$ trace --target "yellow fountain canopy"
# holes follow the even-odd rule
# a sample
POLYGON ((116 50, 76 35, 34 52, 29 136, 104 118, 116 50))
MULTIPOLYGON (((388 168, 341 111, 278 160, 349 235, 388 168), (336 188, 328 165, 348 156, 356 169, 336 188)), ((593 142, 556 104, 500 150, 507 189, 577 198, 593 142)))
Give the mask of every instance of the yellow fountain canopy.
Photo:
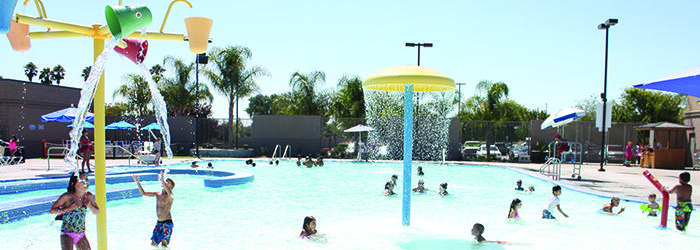
POLYGON ((412 83, 414 92, 443 91, 455 89, 455 84, 453 80, 446 75, 435 70, 424 67, 412 65, 404 65, 385 69, 368 76, 363 83, 363 88, 372 90, 393 91, 404 91, 404 86, 412 83))

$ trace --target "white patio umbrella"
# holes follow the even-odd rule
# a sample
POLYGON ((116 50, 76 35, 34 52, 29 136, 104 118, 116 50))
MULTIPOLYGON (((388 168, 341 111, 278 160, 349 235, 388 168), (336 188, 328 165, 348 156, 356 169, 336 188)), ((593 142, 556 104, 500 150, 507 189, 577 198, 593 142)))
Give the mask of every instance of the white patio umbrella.
POLYGON ((567 108, 558 111, 550 116, 543 122, 541 126, 541 131, 548 128, 559 127, 578 119, 586 115, 586 112, 580 109, 574 108, 567 108))
POLYGON ((344 132, 357 132, 359 133, 358 152, 358 156, 357 160, 361 160, 361 152, 360 148, 361 138, 361 132, 370 131, 374 130, 373 128, 360 124, 358 125, 357 125, 348 129, 344 130, 344 132))

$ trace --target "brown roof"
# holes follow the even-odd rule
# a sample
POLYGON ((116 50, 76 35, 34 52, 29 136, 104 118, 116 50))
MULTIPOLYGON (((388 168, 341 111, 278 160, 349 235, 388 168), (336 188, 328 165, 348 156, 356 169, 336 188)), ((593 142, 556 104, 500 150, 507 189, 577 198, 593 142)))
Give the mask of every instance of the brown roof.
POLYGON ((652 123, 636 127, 637 130, 694 130, 694 127, 685 125, 666 122, 661 122, 657 123, 652 123))

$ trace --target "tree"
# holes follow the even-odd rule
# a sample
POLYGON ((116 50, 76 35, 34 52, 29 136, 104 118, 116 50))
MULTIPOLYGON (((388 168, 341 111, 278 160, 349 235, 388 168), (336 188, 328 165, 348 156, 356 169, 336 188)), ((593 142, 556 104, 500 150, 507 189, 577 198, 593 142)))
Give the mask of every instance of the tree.
POLYGON ((346 75, 340 79, 338 85, 341 89, 334 94, 331 102, 333 109, 328 112, 335 118, 365 118, 365 105, 364 94, 362 86, 362 81, 359 77, 355 76, 350 77, 346 75))
POLYGON ((52 69, 51 74, 51 80, 55 80, 58 86, 59 84, 60 86, 60 81, 65 78, 65 70, 61 65, 57 65, 52 69))
POLYGON ((675 94, 658 91, 635 88, 626 88, 622 95, 619 103, 614 103, 612 113, 612 121, 619 122, 650 123, 662 122, 683 123, 683 114, 685 109, 686 97, 680 94, 675 94))
POLYGON ((599 102, 598 97, 594 95, 591 95, 591 96, 583 100, 579 101, 579 103, 575 107, 585 111, 586 112, 585 116, 578 119, 580 121, 590 122, 595 121, 596 117, 596 112, 597 106, 599 102))
POLYGON ((134 110, 132 105, 130 105, 126 103, 116 102, 118 103, 109 104, 105 106, 105 115, 114 116, 124 116, 135 115, 131 112, 134 110))
POLYGON ((239 98, 248 96, 257 91, 258 87, 254 80, 259 76, 269 75, 262 67, 256 66, 246 69, 246 61, 252 57, 252 53, 248 48, 239 46, 230 46, 225 48, 217 48, 213 50, 211 57, 214 68, 213 70, 205 70, 205 74, 210 80, 217 90, 228 97, 229 107, 229 129, 233 130, 234 109, 235 107, 236 130, 235 132, 236 136, 235 147, 238 148, 238 124, 239 120, 238 111, 238 104, 239 98))
POLYGON ((50 85, 52 82, 51 75, 52 77, 52 72, 50 68, 44 68, 40 71, 39 78, 40 79, 42 84, 50 85))
POLYGON ((152 76, 152 80, 153 78, 154 82, 159 83, 160 81, 163 77, 163 75, 166 70, 167 69, 162 68, 160 64, 153 65, 149 71, 152 76))
POLYGON ((33 62, 29 62, 24 67, 25 71, 25 75, 29 78, 28 79, 30 83, 35 75, 36 76, 38 73, 37 67, 33 62))
POLYGON ((251 118, 257 115, 266 115, 279 114, 280 110, 274 105, 275 100, 279 98, 279 96, 275 94, 268 96, 260 94, 254 96, 249 99, 249 106, 244 110, 251 118))
POLYGON ((123 78, 126 83, 122 84, 113 94, 113 97, 121 97, 126 99, 126 103, 130 108, 131 112, 127 113, 135 116, 147 115, 155 113, 150 109, 150 105, 152 97, 149 89, 148 84, 142 76, 135 74, 126 74, 123 78))
MULTIPOLYGON (((194 63, 188 64, 177 58, 167 56, 164 60, 164 64, 172 66, 175 76, 172 78, 163 78, 160 84, 160 91, 164 99, 168 106, 169 113, 173 115, 191 116, 195 116, 195 110, 200 108, 199 101, 206 101, 210 102, 214 99, 206 85, 202 84, 198 86, 192 80, 192 73, 194 70, 194 63), (199 87, 199 93, 196 92, 199 87)), ((166 70, 155 69, 153 76, 157 76, 158 72, 162 73, 166 70)))
POLYGON ((83 77, 85 82, 86 81, 89 77, 91 71, 91 67, 93 66, 87 66, 82 70, 81 77, 83 77))
POLYGON ((318 84, 325 82, 325 73, 318 71, 314 71, 307 74, 303 74, 299 72, 292 73, 289 83, 292 88, 292 97, 294 101, 293 105, 290 107, 289 114, 294 115, 325 115, 327 105, 326 105, 328 98, 324 93, 317 93, 316 88, 318 84))

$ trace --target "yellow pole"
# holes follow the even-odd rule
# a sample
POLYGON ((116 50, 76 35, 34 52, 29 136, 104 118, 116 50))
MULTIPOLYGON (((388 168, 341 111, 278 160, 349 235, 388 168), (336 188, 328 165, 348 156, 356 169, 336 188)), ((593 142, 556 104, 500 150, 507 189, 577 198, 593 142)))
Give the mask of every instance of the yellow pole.
MULTIPOLYGON (((107 242, 107 216, 106 199, 105 154, 105 120, 105 94, 104 71, 103 71, 97 86, 94 98, 94 121, 95 161, 95 176, 96 198, 97 203, 100 209, 100 213, 97 217, 97 249, 104 250, 108 249, 107 242)), ((104 47, 104 38, 97 38, 93 37, 94 45, 94 55, 95 61, 101 53, 104 47)), ((96 31, 102 25, 93 25, 93 27, 96 31)))

